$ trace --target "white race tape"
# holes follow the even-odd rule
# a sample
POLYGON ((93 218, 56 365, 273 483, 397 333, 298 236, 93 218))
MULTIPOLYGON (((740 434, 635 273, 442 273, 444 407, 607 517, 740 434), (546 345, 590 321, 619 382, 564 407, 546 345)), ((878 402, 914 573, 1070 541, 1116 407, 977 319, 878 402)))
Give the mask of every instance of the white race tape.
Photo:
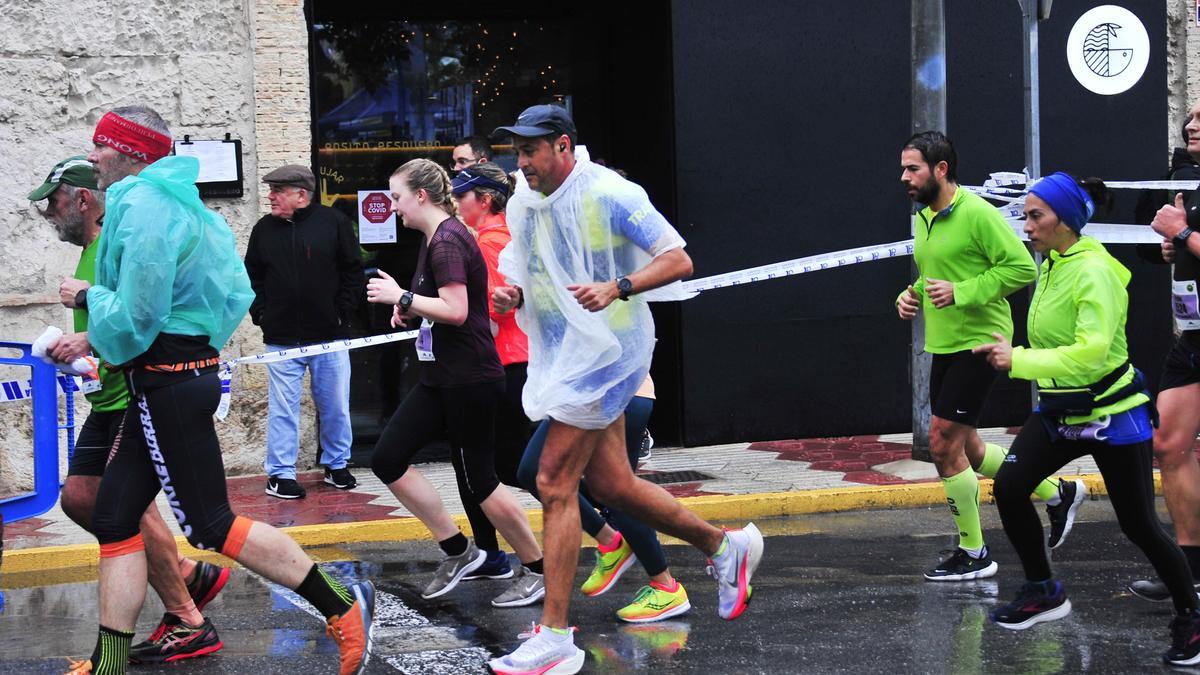
POLYGON ((911 255, 913 251, 913 240, 909 239, 895 243, 864 247, 831 253, 810 256, 684 282, 684 290, 694 293, 720 288, 761 281, 867 262, 889 259, 911 255))
POLYGON ((1200 181, 1194 180, 1160 180, 1158 181, 1104 181, 1104 185, 1110 188, 1121 189, 1166 190, 1188 191, 1197 189, 1200 185, 1200 181))

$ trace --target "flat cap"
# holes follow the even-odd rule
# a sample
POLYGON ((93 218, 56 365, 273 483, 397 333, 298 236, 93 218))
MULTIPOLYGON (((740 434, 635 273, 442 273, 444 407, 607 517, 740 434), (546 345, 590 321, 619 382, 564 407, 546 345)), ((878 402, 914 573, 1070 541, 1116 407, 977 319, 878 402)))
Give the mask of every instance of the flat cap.
POLYGON ((315 178, 313 172, 306 166, 292 164, 282 166, 266 174, 262 179, 263 183, 294 186, 306 189, 311 193, 315 192, 315 178))

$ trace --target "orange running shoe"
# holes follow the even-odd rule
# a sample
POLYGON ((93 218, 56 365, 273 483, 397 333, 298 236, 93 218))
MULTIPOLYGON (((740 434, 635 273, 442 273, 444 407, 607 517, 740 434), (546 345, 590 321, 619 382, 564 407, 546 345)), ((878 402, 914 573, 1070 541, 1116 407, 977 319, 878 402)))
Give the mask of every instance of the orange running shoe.
POLYGON ((364 672, 369 660, 372 642, 373 617, 375 605, 375 586, 369 581, 351 585, 348 589, 356 601, 346 613, 328 619, 326 632, 338 643, 341 658, 340 675, 358 675, 364 672))

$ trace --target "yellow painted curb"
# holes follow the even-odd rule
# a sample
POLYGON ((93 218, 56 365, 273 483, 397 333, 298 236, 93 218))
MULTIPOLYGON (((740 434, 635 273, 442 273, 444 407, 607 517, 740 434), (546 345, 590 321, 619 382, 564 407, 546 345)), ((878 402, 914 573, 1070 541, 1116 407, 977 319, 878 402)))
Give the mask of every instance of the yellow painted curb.
MULTIPOLYGON (((938 505, 945 499, 940 481, 897 485, 841 487, 809 490, 739 495, 720 495, 689 497, 678 500, 687 508, 705 520, 742 522, 754 519, 872 509, 903 508, 938 505)), ((5 578, 0 587, 12 587, 13 577, 20 575, 26 586, 40 574, 55 572, 55 579, 93 578, 98 559, 98 548, 95 543, 10 550, 4 554, 2 569, 5 578)), ((304 547, 327 547, 364 542, 389 542, 427 539, 429 530, 414 517, 382 520, 298 526, 283 529, 304 547)), ((181 537, 177 537, 181 553, 194 559, 215 561, 226 560, 218 554, 194 549, 181 537)), ((1107 495, 1102 478, 1098 473, 1075 477, 1084 480, 1091 495, 1107 495)), ((542 513, 539 508, 527 512, 531 527, 536 534, 542 531, 542 513)), ((981 501, 992 502, 992 481, 984 478, 981 482, 981 501)), ((454 517, 458 525, 469 532, 469 525, 464 515, 454 517)), ((1154 473, 1156 493, 1161 494, 1160 476, 1154 473)))

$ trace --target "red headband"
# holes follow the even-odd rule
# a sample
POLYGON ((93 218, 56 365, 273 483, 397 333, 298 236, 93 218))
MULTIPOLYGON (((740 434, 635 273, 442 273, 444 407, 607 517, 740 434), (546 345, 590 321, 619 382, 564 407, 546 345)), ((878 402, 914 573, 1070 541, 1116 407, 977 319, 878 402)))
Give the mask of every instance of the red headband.
POLYGON ((98 123, 93 136, 93 142, 109 146, 124 154, 146 163, 151 163, 168 155, 172 145, 170 137, 130 121, 110 111, 105 114, 98 123))

